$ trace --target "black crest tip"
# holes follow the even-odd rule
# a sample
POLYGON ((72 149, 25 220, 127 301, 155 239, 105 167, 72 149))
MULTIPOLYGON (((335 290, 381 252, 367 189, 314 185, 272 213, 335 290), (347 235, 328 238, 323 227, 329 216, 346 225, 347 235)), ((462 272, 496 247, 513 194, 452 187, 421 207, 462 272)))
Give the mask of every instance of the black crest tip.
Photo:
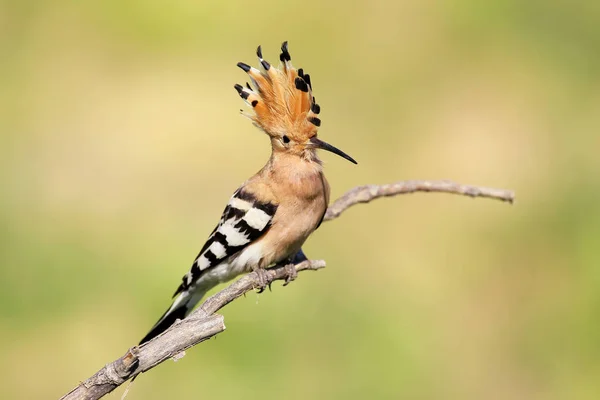
POLYGON ((249 72, 251 68, 250 66, 242 62, 238 62, 237 65, 240 68, 245 72, 249 72))
POLYGON ((257 49, 256 53, 259 59, 262 59, 263 58, 262 54, 262 50, 260 44, 257 48, 257 49))
POLYGON ((234 87, 237 91, 241 98, 246 99, 249 97, 249 93, 244 91, 243 88, 243 86, 238 84, 235 84, 234 87))
POLYGON ((286 41, 285 40, 282 44, 281 49, 282 53, 280 55, 280 60, 283 62, 287 61, 291 61, 291 57, 289 53, 288 46, 288 42, 286 41))
POLYGON ((309 121, 310 122, 316 126, 319 127, 321 124, 321 120, 319 118, 315 117, 312 117, 308 118, 309 121))
POLYGON ((308 86, 304 80, 300 77, 298 75, 295 80, 295 87, 303 92, 308 92, 308 86))
POLYGON ((311 79, 309 74, 305 74, 303 77, 306 82, 308 85, 308 86, 312 88, 311 79))

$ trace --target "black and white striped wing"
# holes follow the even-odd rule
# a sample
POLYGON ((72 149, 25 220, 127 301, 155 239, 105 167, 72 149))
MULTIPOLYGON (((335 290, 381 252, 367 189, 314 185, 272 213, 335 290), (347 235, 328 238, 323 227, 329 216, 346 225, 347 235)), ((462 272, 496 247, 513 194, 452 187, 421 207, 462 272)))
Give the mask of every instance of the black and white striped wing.
POLYGON ((213 231, 197 256, 190 271, 183 277, 183 281, 173 296, 175 296, 186 290, 198 280, 204 271, 219 264, 228 258, 234 255, 262 236, 270 227, 277 208, 276 204, 259 201, 251 194, 240 189, 233 195, 225 209, 218 225, 213 231))

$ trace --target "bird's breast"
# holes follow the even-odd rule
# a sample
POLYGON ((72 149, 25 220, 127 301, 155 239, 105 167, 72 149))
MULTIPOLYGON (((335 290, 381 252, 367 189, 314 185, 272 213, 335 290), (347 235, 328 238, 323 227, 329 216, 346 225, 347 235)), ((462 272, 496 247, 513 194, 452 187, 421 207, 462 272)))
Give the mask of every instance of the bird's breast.
POLYGON ((317 173, 302 177, 303 179, 291 182, 277 194, 279 204, 271 227, 264 239, 263 248, 269 256, 267 261, 278 262, 296 253, 311 233, 315 230, 322 219, 327 207, 329 195, 329 187, 322 173, 317 173))

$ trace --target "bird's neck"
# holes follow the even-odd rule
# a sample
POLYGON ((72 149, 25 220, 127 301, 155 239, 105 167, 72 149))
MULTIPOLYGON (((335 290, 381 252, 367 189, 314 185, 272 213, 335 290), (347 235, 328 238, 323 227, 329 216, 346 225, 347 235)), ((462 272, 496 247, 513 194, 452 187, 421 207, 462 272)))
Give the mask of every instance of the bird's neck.
POLYGON ((317 156, 315 151, 308 151, 301 154, 297 154, 279 151, 273 151, 269 160, 265 168, 276 174, 282 174, 292 176, 297 176, 298 178, 307 177, 313 175, 319 175, 322 171, 322 162, 317 156))
POLYGON ((270 159, 261 172, 265 179, 273 183, 275 187, 286 188, 292 192, 296 192, 298 196, 305 197, 311 197, 322 191, 323 181, 321 161, 317 158, 305 157, 288 153, 274 151, 270 159))

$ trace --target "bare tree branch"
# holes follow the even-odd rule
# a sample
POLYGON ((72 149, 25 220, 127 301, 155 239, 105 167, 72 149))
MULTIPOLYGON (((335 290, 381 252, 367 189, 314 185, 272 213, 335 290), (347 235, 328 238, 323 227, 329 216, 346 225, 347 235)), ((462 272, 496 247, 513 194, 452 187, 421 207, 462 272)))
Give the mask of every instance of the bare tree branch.
POLYGON ((342 212, 351 206, 360 203, 367 203, 375 199, 382 197, 389 197, 401 194, 408 194, 418 192, 438 192, 454 194, 472 197, 480 197, 494 199, 504 201, 512 204, 514 201, 514 192, 509 190, 482 187, 467 185, 463 185, 447 180, 436 181, 420 180, 412 180, 408 181, 402 181, 390 184, 378 185, 366 185, 353 188, 346 193, 329 206, 325 216, 324 221, 332 220, 340 216, 342 212))
MULTIPOLYGON (((263 285, 269 285, 276 280, 288 280, 292 274, 291 266, 280 266, 266 270, 261 274, 254 272, 245 275, 224 289, 205 300, 202 305, 183 320, 179 321, 161 335, 142 345, 132 347, 120 358, 107 365, 62 397, 61 400, 94 400, 103 397, 128 380, 152 368, 170 358, 177 360, 185 355, 185 350, 224 331, 225 327, 223 317, 216 312, 234 300, 248 292, 263 285)), ((515 200, 513 191, 456 184, 449 181, 402 181, 397 183, 382 185, 368 185, 354 188, 335 201, 327 210, 324 221, 332 220, 340 216, 342 212, 353 205, 360 203, 367 203, 375 199, 420 191, 429 192, 441 192, 502 200, 511 203, 515 200)), ((306 260, 294 265, 295 271, 317 270, 325 267, 325 262, 321 260, 314 261, 306 260)))
MULTIPOLYGON (((157 365, 170 358, 177 360, 185 355, 185 350, 225 330, 224 318, 215 312, 244 294, 260 286, 261 278, 258 273, 252 272, 242 277, 224 289, 205 300, 201 306, 184 319, 179 321, 161 335, 143 345, 130 348, 122 357, 104 367, 88 379, 63 396, 60 400, 87 400, 98 399, 111 392, 129 379, 149 370, 157 365)), ((262 275, 263 284, 270 285, 273 281, 287 279, 289 275, 288 267, 280 267, 266 270, 262 275)), ((294 266, 297 272, 308 270, 317 270, 325 267, 325 262, 321 260, 315 261, 306 260, 294 266)))
POLYGON ((151 341, 142 346, 130 348, 122 357, 109 364, 65 395, 60 399, 98 399, 109 393, 129 379, 140 373, 148 370, 169 358, 177 358, 184 350, 209 338, 225 330, 223 316, 216 314, 208 317, 204 315, 199 316, 195 313, 174 325, 175 329, 171 329, 163 334, 159 340, 151 341))

